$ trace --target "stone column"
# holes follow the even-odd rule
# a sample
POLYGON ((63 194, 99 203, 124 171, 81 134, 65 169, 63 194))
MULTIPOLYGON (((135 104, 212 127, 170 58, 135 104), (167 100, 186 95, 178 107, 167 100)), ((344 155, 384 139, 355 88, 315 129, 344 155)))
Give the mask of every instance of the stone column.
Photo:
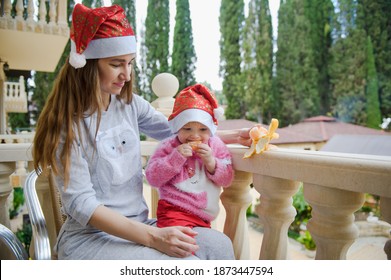
MULTIPOLYGON (((179 87, 179 82, 177 78, 173 75, 169 73, 159 73, 152 81, 152 89, 154 93, 158 98, 150 104, 158 111, 164 114, 168 118, 172 111, 173 106, 175 101, 174 97, 178 91, 179 87)), ((154 219, 156 216, 158 197, 158 193, 154 187, 151 191, 151 214, 154 219)), ((152 140, 151 138, 147 140, 152 140)))
MULTIPOLYGON (((15 170, 15 162, 0 162, 0 223, 6 227, 10 229, 9 209, 8 200, 9 196, 13 190, 10 184, 9 177, 15 170)), ((12 259, 11 253, 8 249, 4 243, 0 243, 0 259, 6 260, 7 259, 12 259)))
POLYGON ((264 226, 264 233, 260 255, 260 259, 269 260, 282 260, 287 259, 288 235, 288 228, 293 221, 296 214, 296 210, 292 204, 293 201, 292 196, 298 191, 299 183, 294 181, 273 177, 254 174, 254 187, 260 194, 260 203, 256 210, 264 226))
POLYGON ((7 202, 7 200, 9 196, 13 190, 12 186, 10 185, 10 181, 9 177, 15 170, 15 162, 1 162, 0 165, 0 223, 9 228, 10 228, 9 209, 7 202))
POLYGON ((246 211, 252 200, 250 192, 250 186, 252 179, 252 175, 253 174, 241 171, 235 171, 235 175, 234 180, 231 186, 227 188, 225 188, 221 196, 221 200, 226 212, 226 219, 224 227, 224 232, 232 241, 236 259, 249 259, 250 255, 249 240, 248 227, 246 215, 246 211))
POLYGON ((354 222, 354 212, 358 210, 364 203, 364 194, 355 192, 330 188, 312 184, 304 184, 304 196, 306 200, 312 208, 312 217, 309 221, 307 227, 317 246, 315 259, 322 260, 345 260, 348 249, 358 236, 359 232, 354 222))

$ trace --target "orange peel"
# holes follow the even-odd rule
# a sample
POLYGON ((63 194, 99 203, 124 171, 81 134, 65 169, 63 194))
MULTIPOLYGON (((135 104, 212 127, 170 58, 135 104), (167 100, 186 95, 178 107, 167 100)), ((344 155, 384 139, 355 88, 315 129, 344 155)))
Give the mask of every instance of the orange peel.
POLYGON ((279 123, 278 119, 273 118, 270 123, 269 128, 268 130, 260 126, 256 126, 252 128, 249 132, 249 135, 252 141, 251 145, 248 151, 245 153, 243 158, 248 158, 254 155, 255 154, 260 154, 264 152, 265 151, 269 150, 270 146, 269 144, 272 139, 277 139, 279 138, 279 134, 275 132, 278 127, 279 123))

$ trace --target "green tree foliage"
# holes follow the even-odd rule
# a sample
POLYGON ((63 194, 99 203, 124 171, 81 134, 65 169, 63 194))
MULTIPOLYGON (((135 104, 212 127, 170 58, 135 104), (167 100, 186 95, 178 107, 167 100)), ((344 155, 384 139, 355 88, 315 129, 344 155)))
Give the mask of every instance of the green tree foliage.
POLYGON ((145 24, 142 24, 141 29, 140 27, 138 38, 140 38, 140 47, 139 54, 138 52, 137 56, 139 59, 139 67, 140 71, 139 73, 139 77, 140 95, 144 97, 147 101, 152 101, 152 93, 146 73, 147 73, 147 68, 146 57, 147 49, 145 43, 145 24))
POLYGON ((96 7, 100 7, 104 5, 104 1, 102 0, 82 0, 82 4, 88 7, 92 8, 96 7))
POLYGON ((160 73, 169 71, 168 56, 169 58, 169 39, 170 23, 169 4, 169 0, 148 0, 147 15, 145 23, 145 37, 146 59, 146 76, 150 87, 152 81, 155 76, 160 73))
POLYGON ((191 21, 189 4, 189 0, 176 0, 176 12, 175 21, 174 36, 171 71, 173 75, 177 77, 179 81, 179 88, 182 89, 195 83, 194 70, 195 72, 196 55, 193 43, 193 34, 191 21))
POLYGON ((241 35, 244 19, 244 5, 243 0, 234 1, 230 0, 221 0, 220 15, 219 19, 221 36, 220 39, 220 74, 223 78, 223 94, 226 96, 228 104, 225 114, 227 119, 235 119, 244 118, 246 110, 243 95, 243 85, 241 79, 241 64, 242 60, 241 55, 241 35))
POLYGON ((251 0, 249 4, 249 10, 243 31, 243 48, 244 52, 243 63, 244 95, 248 112, 247 118, 255 120, 261 123, 270 121, 270 106, 272 102, 272 94, 271 90, 272 80, 272 71, 273 45, 271 17, 268 0, 251 0))
POLYGON ((357 3, 352 0, 340 0, 337 7, 337 21, 335 24, 335 36, 333 45, 331 50, 332 58, 330 64, 330 76, 333 89, 332 104, 332 114, 342 121, 363 125, 366 125, 366 104, 365 87, 367 70, 366 69, 366 53, 367 39, 365 31, 357 25, 357 3))
POLYGON ((379 84, 379 88, 380 106, 383 117, 391 116, 391 42, 391 1, 377 0, 378 1, 370 0, 358 0, 361 9, 358 15, 358 21, 363 27, 369 37, 370 35, 373 46, 376 68, 379 84))
POLYGON ((330 56, 329 50, 332 44, 331 31, 331 19, 334 18, 334 7, 331 0, 304 0, 305 16, 309 21, 311 27, 309 35, 311 40, 313 55, 318 74, 318 93, 320 100, 320 114, 327 114, 330 110, 330 103, 331 87, 328 67, 330 56))
POLYGON ((35 89, 32 97, 32 101, 34 105, 34 107, 36 111, 33 116, 34 121, 38 120, 40 113, 42 110, 44 106, 48 96, 50 93, 52 89, 53 83, 55 79, 58 72, 48 73, 50 72, 36 72, 33 77, 34 77, 35 89))
POLYGON ((13 132, 14 132, 22 128, 29 128, 30 125, 29 120, 29 114, 27 113, 8 113, 8 120, 9 126, 13 132))
POLYGON ((367 121, 366 125, 369 127, 378 129, 381 122, 381 116, 379 100, 378 89, 378 80, 376 70, 374 55, 372 43, 370 36, 368 36, 367 43, 367 84, 366 91, 367 103, 366 107, 367 115, 367 121))
POLYGON ((288 0, 281 3, 279 13, 279 30, 277 42, 278 48, 276 56, 276 83, 280 105, 280 122, 284 125, 298 122, 319 112, 318 75, 314 57, 310 35, 311 26, 309 20, 305 17, 304 10, 304 3, 300 0, 288 0))

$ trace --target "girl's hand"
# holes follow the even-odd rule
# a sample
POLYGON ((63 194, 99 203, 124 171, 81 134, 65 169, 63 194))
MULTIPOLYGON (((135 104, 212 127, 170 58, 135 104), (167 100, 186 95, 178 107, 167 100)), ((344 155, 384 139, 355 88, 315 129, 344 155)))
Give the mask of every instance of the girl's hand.
POLYGON ((191 146, 189 144, 185 143, 186 144, 182 144, 177 147, 178 152, 184 157, 191 157, 193 154, 193 150, 191 146))
POLYGON ((175 227, 159 228, 155 228, 156 230, 152 235, 152 244, 150 244, 150 247, 154 248, 170 256, 180 258, 188 257, 198 250, 199 248, 194 238, 198 233, 188 227, 176 226, 175 227))
POLYGON ((197 148, 195 151, 196 154, 200 157, 203 162, 209 173, 214 174, 215 170, 216 162, 214 156, 213 158, 212 150, 207 144, 201 143, 202 144, 198 144, 197 148))

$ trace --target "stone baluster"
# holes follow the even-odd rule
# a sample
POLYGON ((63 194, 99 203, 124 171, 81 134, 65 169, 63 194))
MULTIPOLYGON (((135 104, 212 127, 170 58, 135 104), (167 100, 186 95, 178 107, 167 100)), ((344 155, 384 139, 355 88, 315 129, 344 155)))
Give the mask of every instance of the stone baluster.
POLYGON ((47 11, 46 7, 45 0, 40 0, 39 11, 39 23, 43 32, 43 27, 46 23, 46 19, 47 11))
POLYGON ((11 0, 4 0, 4 14, 1 18, 0 16, 0 27, 6 29, 11 29, 11 30, 16 28, 16 21, 12 18, 11 14, 12 6, 11 0))
POLYGON ((23 20, 24 5, 23 0, 17 0, 16 7, 15 5, 16 13, 15 19, 22 20, 23 20))
POLYGON ((235 171, 235 176, 233 182, 230 187, 224 189, 221 195, 221 200, 226 212, 226 218, 224 226, 224 232, 232 241, 236 259, 249 259, 250 255, 249 238, 246 211, 252 201, 252 197, 250 194, 250 185, 252 181, 252 174, 247 172, 239 171, 235 171))
MULTIPOLYGON (((178 90, 179 86, 179 82, 177 78, 173 75, 169 73, 159 73, 152 81, 152 89, 154 93, 158 98, 151 103, 157 111, 162 112, 167 118, 171 113, 175 99, 173 98, 176 94, 178 90)), ((156 217, 158 194, 154 187, 151 191, 151 213, 152 217, 156 217)), ((152 140, 151 138, 147 140, 152 140)))
POLYGON ((3 17, 7 19, 11 19, 12 17, 11 18, 11 13, 12 5, 11 0, 5 0, 4 3, 4 15, 3 17))
POLYGON ((22 95, 23 96, 26 97, 25 82, 24 77, 22 74, 19 78, 19 89, 18 96, 20 99, 22 95))
POLYGON ((0 63, 0 134, 5 134, 6 132, 7 123, 6 121, 7 115, 5 109, 5 97, 7 90, 6 92, 5 74, 3 70, 3 63, 0 63))
MULTIPOLYGON (((9 202, 10 204, 9 198, 13 190, 12 186, 10 184, 9 177, 15 169, 15 162, 0 162, 0 223, 9 229, 11 229, 10 223, 9 212, 9 202)), ((0 259, 2 260, 13 259, 11 252, 4 243, 0 242, 0 259)))
POLYGON ((7 200, 13 189, 10 184, 10 180, 9 177, 15 170, 15 162, 0 162, 0 223, 9 228, 10 228, 10 223, 8 205, 7 200))
POLYGON ((35 8, 34 1, 30 1, 32 0, 28 1, 27 12, 27 21, 26 19, 27 27, 27 31, 34 31, 35 25, 34 15, 35 13, 35 8))
POLYGON ((316 244, 316 254, 315 259, 322 260, 345 260, 349 248, 358 236, 359 232, 354 222, 354 212, 360 208, 364 202, 364 194, 355 192, 330 188, 312 184, 304 184, 304 196, 306 200, 312 208, 312 217, 309 221, 307 227, 316 244))
POLYGON ((15 21, 16 19, 17 30, 22 31, 24 30, 24 26, 25 24, 23 16, 24 8, 23 0, 17 0, 16 7, 15 5, 16 12, 15 21))
POLYGON ((68 28, 67 17, 67 1, 65 0, 59 0, 57 8, 57 23, 63 35, 67 35, 68 34, 65 34, 69 32, 68 28))
MULTIPOLYGON (((389 197, 381 197, 380 200, 380 205, 381 219, 391 224, 391 198, 389 197)), ((384 250, 387 256, 387 260, 391 260, 391 239, 389 239, 386 243, 384 247, 384 250)))
POLYGON ((57 9, 57 5, 55 0, 50 0, 49 11, 49 19, 50 17, 49 24, 50 26, 54 26, 56 25, 57 9))
POLYGON ((288 228, 293 221, 296 214, 296 210, 292 205, 293 200, 292 196, 298 191, 299 183, 294 181, 273 177, 254 174, 253 183, 255 188, 260 194, 260 204, 256 207, 256 211, 260 219, 264 226, 264 233, 260 255, 260 259, 273 260, 280 260, 287 259, 288 237, 288 228))

